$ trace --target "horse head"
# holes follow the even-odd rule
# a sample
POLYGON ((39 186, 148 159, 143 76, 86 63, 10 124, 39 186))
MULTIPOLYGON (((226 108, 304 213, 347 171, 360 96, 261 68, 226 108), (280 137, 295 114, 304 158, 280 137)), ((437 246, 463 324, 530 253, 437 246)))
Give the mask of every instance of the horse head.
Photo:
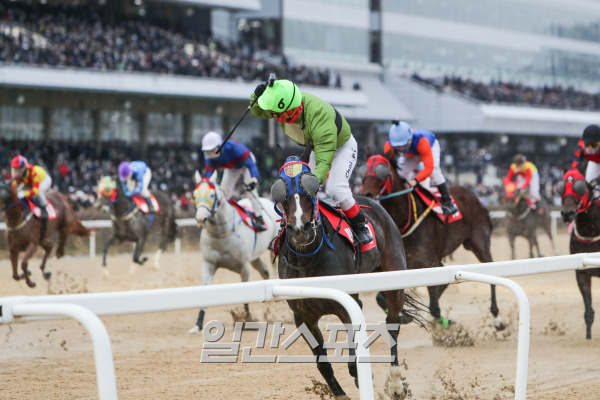
POLYGON ((557 192, 561 197, 562 207, 561 214, 565 222, 570 222, 574 220, 577 213, 586 210, 592 202, 593 199, 589 196, 590 193, 589 188, 584 176, 577 169, 571 169, 564 174, 563 181, 559 182, 556 187, 557 192))
POLYGON ((115 202, 117 195, 117 188, 116 182, 112 177, 108 176, 103 176, 99 182, 97 188, 97 198, 93 206, 98 209, 115 202))
POLYGON ((215 215, 218 210, 221 203, 224 198, 224 194, 219 186, 216 182, 217 177, 217 173, 214 173, 210 178, 202 177, 200 173, 197 170, 194 178, 196 185, 192 195, 196 209, 196 213, 195 217, 199 227, 202 227, 205 222, 215 215))
POLYGON ((310 244, 316 237, 316 228, 320 224, 317 194, 320 186, 318 178, 312 174, 307 163, 297 156, 292 156, 287 158, 279 171, 279 176, 271 186, 271 195, 281 213, 286 224, 286 229, 290 238, 299 246, 310 244))
POLYGON ((367 171, 362 181, 362 185, 359 194, 367 197, 376 199, 383 195, 388 194, 400 188, 397 187, 404 187, 406 183, 406 180, 395 172, 389 158, 384 155, 374 155, 368 157, 367 164, 367 171))
POLYGON ((4 183, 0 183, 0 197, 1 207, 4 211, 8 205, 10 205, 13 200, 13 192, 11 188, 10 184, 4 183))

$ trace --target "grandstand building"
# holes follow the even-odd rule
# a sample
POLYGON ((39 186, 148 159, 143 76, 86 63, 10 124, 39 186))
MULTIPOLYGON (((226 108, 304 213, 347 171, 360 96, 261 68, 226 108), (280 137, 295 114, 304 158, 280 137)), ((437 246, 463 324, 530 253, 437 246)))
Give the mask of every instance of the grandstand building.
MULTIPOLYGON (((448 77, 479 82, 510 82, 532 87, 568 87, 593 94, 600 90, 598 63, 600 56, 600 4, 590 0, 467 1, 463 0, 181 0, 0 1, 0 29, 0 137, 4 139, 115 140, 140 143, 171 143, 198 144, 206 130, 229 131, 246 111, 249 93, 277 66, 278 76, 300 81, 300 87, 331 102, 349 120, 360 143, 377 149, 384 142, 390 119, 405 119, 415 126, 436 131, 451 157, 446 165, 478 169, 467 149, 487 148, 504 165, 514 152, 569 157, 574 143, 586 125, 600 122, 599 109, 570 109, 524 104, 523 100, 483 101, 443 83, 448 77), (78 28, 65 37, 59 35, 65 26, 78 28)), ((241 140, 268 145, 287 142, 275 123, 247 117, 234 134, 241 140)))

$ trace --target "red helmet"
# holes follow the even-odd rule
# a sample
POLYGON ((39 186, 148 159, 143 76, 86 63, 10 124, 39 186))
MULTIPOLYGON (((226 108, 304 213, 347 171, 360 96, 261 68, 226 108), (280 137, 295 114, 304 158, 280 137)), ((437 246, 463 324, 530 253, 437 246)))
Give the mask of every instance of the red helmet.
POLYGON ((27 160, 24 156, 20 155, 18 155, 14 157, 11 162, 11 168, 16 168, 27 167, 29 164, 27 160))

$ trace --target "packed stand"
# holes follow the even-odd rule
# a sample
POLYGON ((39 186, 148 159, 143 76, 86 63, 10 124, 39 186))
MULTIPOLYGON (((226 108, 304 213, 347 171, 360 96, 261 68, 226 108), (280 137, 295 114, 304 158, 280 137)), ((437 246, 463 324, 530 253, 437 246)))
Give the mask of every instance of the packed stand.
POLYGON ((289 65, 284 58, 282 62, 272 63, 261 57, 250 46, 233 43, 226 43, 191 32, 181 32, 152 23, 143 19, 117 15, 105 8, 94 9, 21 3, 2 1, 0 5, 0 62, 23 64, 38 66, 71 67, 101 70, 113 70, 147 72, 217 78, 244 81, 264 80, 268 73, 273 72, 303 84, 321 86, 329 86, 330 72, 326 69, 313 69, 302 66, 289 65))
POLYGON ((488 84, 459 77, 424 78, 415 73, 410 76, 412 80, 432 87, 441 92, 456 93, 487 103, 510 104, 522 104, 549 108, 581 110, 586 111, 595 111, 600 110, 600 94, 593 94, 579 91, 571 87, 553 86, 534 87, 518 83, 514 83, 498 81, 492 81, 488 84))

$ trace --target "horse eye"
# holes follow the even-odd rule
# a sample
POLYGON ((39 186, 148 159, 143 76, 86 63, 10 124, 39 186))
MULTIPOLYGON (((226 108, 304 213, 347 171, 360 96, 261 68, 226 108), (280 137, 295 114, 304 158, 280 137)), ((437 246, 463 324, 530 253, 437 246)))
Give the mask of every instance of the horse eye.
POLYGON ((557 183, 556 188, 557 193, 562 196, 564 194, 565 188, 565 182, 563 181, 561 181, 557 183))
POLYGON ((573 187, 572 185, 574 191, 577 195, 582 196, 586 193, 587 189, 587 183, 583 180, 577 180, 573 183, 573 187))

